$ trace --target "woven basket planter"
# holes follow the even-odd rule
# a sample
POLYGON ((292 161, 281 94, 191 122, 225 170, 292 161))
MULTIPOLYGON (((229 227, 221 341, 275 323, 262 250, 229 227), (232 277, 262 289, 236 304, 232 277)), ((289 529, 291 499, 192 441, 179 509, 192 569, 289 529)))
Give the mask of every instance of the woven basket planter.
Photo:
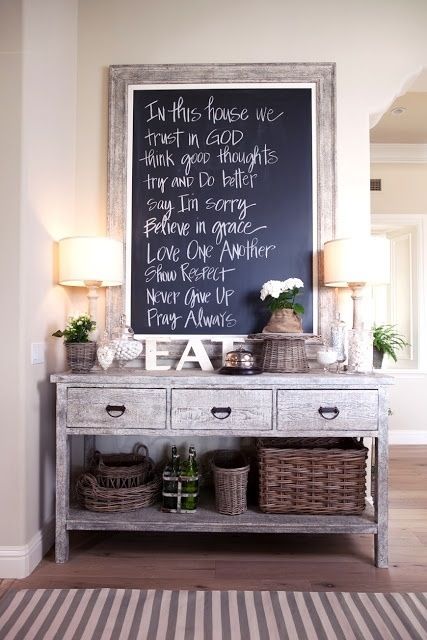
POLYGON ((73 373, 88 373, 95 364, 96 358, 96 350, 97 344, 94 342, 88 341, 90 342, 74 343, 64 343, 66 348, 67 364, 73 373))
POLYGON ((268 513, 331 514, 361 514, 365 508, 366 480, 366 461, 369 450, 360 442, 351 438, 279 438, 258 440, 259 486, 259 505, 261 510, 268 513))
POLYGON ((296 373, 307 372, 309 368, 306 355, 305 344, 305 338, 293 336, 285 336, 281 337, 264 337, 262 356, 262 368, 264 372, 281 373, 296 373))
POLYGON ((148 475, 154 469, 154 463, 148 456, 148 449, 144 444, 136 443, 131 453, 102 454, 96 450, 90 465, 91 472, 96 478, 99 485, 103 487, 116 489, 137 487, 144 483, 148 475))
POLYGON ((278 309, 272 312, 269 322, 263 329, 263 333, 302 333, 302 321, 300 316, 292 309, 278 309))
POLYGON ((244 513, 247 509, 247 485, 249 469, 250 468, 246 458, 242 453, 230 450, 219 450, 214 453, 212 460, 212 467, 214 476, 216 509, 220 513, 226 515, 238 515, 244 513))
POLYGON ((114 489, 116 488, 106 488, 99 485, 96 478, 92 474, 86 473, 80 476, 76 484, 76 491, 79 502, 84 508, 91 511, 108 513, 134 510, 150 506, 156 503, 160 499, 162 481, 160 476, 156 474, 150 474, 146 482, 136 487, 114 489))

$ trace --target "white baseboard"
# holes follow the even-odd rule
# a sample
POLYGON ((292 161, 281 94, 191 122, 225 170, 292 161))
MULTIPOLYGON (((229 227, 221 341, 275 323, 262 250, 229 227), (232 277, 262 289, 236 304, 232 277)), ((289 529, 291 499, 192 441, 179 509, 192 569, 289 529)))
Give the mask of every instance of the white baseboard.
POLYGON ((29 576, 36 567, 53 544, 54 540, 55 523, 53 519, 35 534, 28 544, 20 546, 4 546, 0 547, 0 579, 21 579, 29 576))
POLYGON ((389 430, 389 443, 392 445, 427 445, 427 430, 389 430))

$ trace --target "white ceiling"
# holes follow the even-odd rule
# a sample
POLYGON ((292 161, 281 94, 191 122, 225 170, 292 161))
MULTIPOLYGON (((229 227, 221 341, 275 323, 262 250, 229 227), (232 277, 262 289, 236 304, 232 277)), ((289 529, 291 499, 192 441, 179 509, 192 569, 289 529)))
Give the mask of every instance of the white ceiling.
POLYGON ((395 99, 393 103, 379 121, 375 127, 371 129, 371 143, 385 143, 394 144, 398 143, 411 144, 423 144, 427 143, 427 70, 424 70, 411 85, 406 93, 395 99), (391 111, 397 107, 405 108, 405 112, 400 115, 393 115, 391 111))

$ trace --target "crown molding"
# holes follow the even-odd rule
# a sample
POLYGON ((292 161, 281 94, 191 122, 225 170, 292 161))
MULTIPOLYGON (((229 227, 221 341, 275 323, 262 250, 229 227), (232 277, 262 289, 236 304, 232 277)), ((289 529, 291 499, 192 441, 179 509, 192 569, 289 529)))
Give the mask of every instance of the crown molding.
POLYGON ((370 144, 371 164, 376 163, 427 163, 427 144, 398 144, 376 143, 370 144))

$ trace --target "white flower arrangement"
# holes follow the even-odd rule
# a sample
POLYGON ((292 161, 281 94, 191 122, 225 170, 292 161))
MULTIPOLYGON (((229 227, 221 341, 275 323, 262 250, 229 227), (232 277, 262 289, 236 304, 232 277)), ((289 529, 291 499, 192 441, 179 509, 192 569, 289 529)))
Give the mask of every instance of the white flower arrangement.
POLYGON ((304 288, 304 284, 302 280, 298 278, 289 278, 283 281, 275 280, 270 280, 263 284, 260 293, 260 299, 266 302, 270 310, 273 311, 280 309, 293 309, 298 314, 304 313, 304 307, 300 304, 295 302, 296 296, 300 294, 300 290, 304 288))

